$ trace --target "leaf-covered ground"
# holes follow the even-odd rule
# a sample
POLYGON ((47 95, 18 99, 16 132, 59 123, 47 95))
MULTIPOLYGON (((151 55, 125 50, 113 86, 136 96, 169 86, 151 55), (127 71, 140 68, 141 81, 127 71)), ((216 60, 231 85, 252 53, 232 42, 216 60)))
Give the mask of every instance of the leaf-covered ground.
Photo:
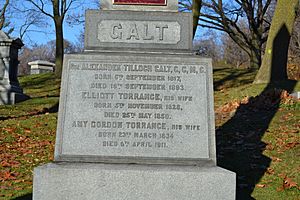
POLYGON ((0 106, 0 199, 13 199, 20 197, 19 199, 31 199, 32 187, 32 174, 33 168, 44 163, 50 162, 53 158, 55 135, 57 116, 57 111, 60 81, 54 78, 53 74, 43 74, 24 77, 20 79, 20 81, 25 93, 29 95, 31 99, 16 105, 12 105, 0 106), (27 198, 24 197, 28 194, 27 198))
MULTIPOLYGON (((293 99, 288 94, 293 90, 300 91, 300 84, 296 82, 287 82, 276 85, 250 85, 255 75, 255 71, 224 68, 214 69, 214 77, 217 147, 218 165, 237 173, 237 199, 288 199, 295 200, 300 198, 300 164, 299 160, 300 152, 299 140, 300 120, 300 101, 293 99)), ((25 93, 33 98, 15 106, 0 106, 0 199, 12 199, 27 200, 31 199, 32 185, 32 172, 34 167, 49 162, 53 159, 59 90, 59 81, 51 74, 29 76, 21 78, 21 83, 25 91, 25 93)))
POLYGON ((216 121, 217 151, 218 165, 237 173, 237 199, 287 199, 294 200, 299 199, 300 195, 299 179, 300 169, 300 162, 299 158, 300 152, 299 144, 300 140, 300 101, 295 99, 291 98, 286 90, 269 87, 255 97, 248 96, 238 99, 230 101, 216 108, 216 121))

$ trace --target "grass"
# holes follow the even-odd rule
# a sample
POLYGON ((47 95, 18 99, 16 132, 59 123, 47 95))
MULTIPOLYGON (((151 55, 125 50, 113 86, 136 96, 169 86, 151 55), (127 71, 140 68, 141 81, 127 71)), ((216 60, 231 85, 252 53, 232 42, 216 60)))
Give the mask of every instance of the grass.
POLYGON ((57 97, 59 96, 60 80, 54 77, 52 73, 44 73, 46 74, 37 75, 33 75, 27 76, 20 78, 20 83, 25 90, 25 93, 32 97, 33 98, 47 97, 52 96, 57 97))
MULTIPOLYGON (((268 86, 263 84, 257 85, 251 84, 256 72, 245 69, 217 68, 214 72, 217 149, 218 165, 237 173, 237 199, 287 199, 296 200, 300 196, 299 187, 299 146, 300 102, 282 96, 283 92, 279 88, 300 91, 300 84, 295 82, 289 82, 268 86)), ((17 199, 22 200, 31 199, 32 185, 32 174, 33 168, 53 160, 53 156, 57 115, 57 108, 59 95, 60 83, 52 73, 40 75, 32 75, 20 78, 20 82, 25 92, 32 98, 17 105, 5 106, 0 106, 0 199, 17 199)))
POLYGON ((28 198, 31 199, 30 195, 32 191, 32 174, 33 168, 42 164, 50 162, 53 158, 55 135, 57 116, 57 107, 59 96, 60 81, 50 73, 39 75, 33 75, 20 78, 20 83, 23 88, 25 93, 32 98, 17 105, 10 105, 0 106, 0 192, 0 199, 14 199, 21 196, 24 200, 24 195, 28 195, 28 198))
POLYGON ((218 91, 224 89, 229 88, 236 87, 252 83, 255 77, 256 71, 257 70, 247 69, 240 69, 230 68, 226 67, 228 68, 215 68, 214 71, 214 89, 218 91))
POLYGON ((290 182, 295 182, 299 186, 299 175, 300 165, 299 156, 300 148, 298 144, 300 140, 299 133, 299 128, 300 121, 299 114, 296 117, 297 112, 299 113, 299 103, 296 103, 294 109, 289 109, 287 110, 283 108, 280 110, 280 114, 275 115, 271 122, 269 128, 263 136, 262 141, 266 143, 267 147, 263 153, 266 156, 272 160, 264 176, 260 179, 259 184, 263 186, 262 188, 256 188, 253 193, 253 196, 258 199, 276 199, 288 199, 295 200, 300 197, 299 187, 290 187, 288 184, 293 184, 290 182), (289 177, 290 183, 286 182, 289 177))
POLYGON ((238 79, 237 87, 232 87, 234 80, 222 78, 230 76, 231 69, 215 70, 214 76, 216 82, 220 83, 220 80, 225 80, 219 88, 215 88, 216 131, 217 141, 217 152, 218 164, 223 167, 237 173, 237 199, 287 199, 294 200, 299 199, 300 193, 299 182, 300 176, 299 147, 300 101, 289 98, 284 90, 293 91, 300 91, 300 86, 299 82, 291 81, 283 82, 270 85, 262 84, 256 85, 248 84, 254 76, 255 72, 251 75, 243 70, 234 73, 237 74, 242 74, 238 79), (225 85, 231 85, 227 88, 225 85))
POLYGON ((2 121, 1 124, 2 129, 0 138, 1 164, 0 170, 1 176, 0 198, 7 199, 24 195, 32 192, 32 174, 33 168, 41 164, 46 163, 53 159, 54 142, 55 138, 56 121, 57 119, 56 114, 44 114, 42 115, 36 115, 28 117, 23 117, 2 121))
MULTIPOLYGON (((214 87, 215 95, 214 93, 215 102, 215 106, 218 107, 228 102, 246 97, 255 96, 259 95, 264 89, 268 85, 264 84, 254 84, 256 85, 251 84, 255 78, 256 72, 255 70, 244 69, 226 68, 218 68, 214 70, 214 87)), ((278 88, 287 88, 290 82, 284 82, 276 85, 272 85, 271 87, 278 88)), ((300 91, 300 82, 298 81, 294 87, 292 91, 300 91)))
POLYGON ((0 106, 0 119, 15 118, 23 116, 27 116, 35 114, 41 112, 46 110, 44 109, 50 109, 58 103, 59 95, 60 84, 60 80, 55 78, 52 73, 47 73, 39 75, 33 75, 22 77, 20 79, 20 83, 24 90, 24 93, 30 96, 32 98, 17 105, 10 105, 0 106))

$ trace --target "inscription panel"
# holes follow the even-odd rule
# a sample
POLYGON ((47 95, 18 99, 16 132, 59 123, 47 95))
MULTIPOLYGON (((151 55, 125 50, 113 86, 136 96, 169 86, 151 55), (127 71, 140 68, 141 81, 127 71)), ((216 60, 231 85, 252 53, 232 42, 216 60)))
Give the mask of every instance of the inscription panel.
POLYGON ((115 59, 66 59, 66 63, 63 82, 64 87, 61 96, 61 108, 62 112, 59 119, 57 148, 59 156, 70 156, 129 157, 152 158, 183 159, 210 159, 210 139, 208 91, 208 70, 206 64, 173 63, 173 58, 166 62, 162 62, 155 58, 149 59, 145 62, 133 59, 129 61, 124 58, 115 59))
POLYGON ((88 50, 114 48, 118 50, 128 50, 128 48, 137 49, 145 49, 190 50, 192 49, 192 18, 191 13, 158 12, 116 11, 110 11, 104 10, 100 11, 88 10, 86 16, 85 43, 85 49, 88 50))
POLYGON ((108 42, 131 43, 150 43, 155 44, 153 43, 164 44, 177 44, 180 40, 180 32, 181 28, 178 22, 158 21, 139 21, 117 20, 102 20, 98 25, 98 38, 100 42, 108 42))

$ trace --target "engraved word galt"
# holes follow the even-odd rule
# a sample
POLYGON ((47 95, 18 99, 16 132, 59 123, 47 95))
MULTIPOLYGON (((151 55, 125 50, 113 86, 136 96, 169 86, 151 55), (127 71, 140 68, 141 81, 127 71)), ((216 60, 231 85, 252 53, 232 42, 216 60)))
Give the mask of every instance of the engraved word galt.
POLYGON ((102 20, 98 25, 98 39, 102 42, 110 42, 133 43, 149 43, 172 44, 177 44, 180 40, 180 25, 176 22, 158 21, 152 22, 154 21, 140 21, 118 20, 102 20))

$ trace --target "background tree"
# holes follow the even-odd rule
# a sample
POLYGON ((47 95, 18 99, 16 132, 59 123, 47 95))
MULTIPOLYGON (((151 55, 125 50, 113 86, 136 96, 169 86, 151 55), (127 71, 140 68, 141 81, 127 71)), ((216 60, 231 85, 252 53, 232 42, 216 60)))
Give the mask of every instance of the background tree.
MULTIPOLYGON (((46 27, 47 29, 47 24, 45 18, 41 17, 39 13, 33 12, 29 12, 25 15, 27 16, 20 15, 15 17, 20 21, 22 21, 22 24, 18 27, 15 28, 18 30, 19 34, 18 34, 20 39, 24 40, 25 36, 27 35, 30 42, 33 42, 31 38, 28 34, 30 32, 38 32, 47 34, 46 27), (32 27, 37 27, 35 28, 32 27)), ((19 13, 20 10, 16 8, 13 9, 18 12, 15 13, 19 13)))
POLYGON ((267 21, 268 17, 268 9, 271 4, 272 0, 236 0, 232 1, 218 0, 193 0, 201 3, 198 24, 203 27, 210 28, 225 32, 228 34, 231 39, 235 42, 247 53, 250 58, 250 66, 253 68, 259 68, 261 64, 261 57, 263 49, 263 45, 267 39, 267 33, 271 24, 267 21), (245 32, 239 26, 239 21, 245 18, 249 29, 245 32))
POLYGON ((74 45, 76 46, 76 52, 80 53, 84 51, 84 31, 83 29, 77 37, 77 40, 74 45))
POLYGON ((294 25, 293 31, 289 47, 288 66, 288 78, 291 79, 296 80, 300 80, 300 6, 298 7, 297 16, 294 25))
POLYGON ((293 33, 292 33, 289 52, 291 60, 294 62, 296 62, 298 60, 300 64, 300 6, 298 7, 297 16, 294 25, 293 33))
POLYGON ((202 0, 182 0, 180 1, 179 2, 179 11, 182 12, 192 11, 193 17, 193 37, 195 37, 196 32, 198 25, 199 18, 200 16, 200 12, 202 5, 202 0))
POLYGON ((296 16, 296 12, 298 9, 299 4, 299 0, 288 0, 290 1, 282 0, 278 0, 271 26, 267 43, 265 55, 264 54, 262 65, 257 74, 254 83, 266 83, 287 80, 287 68, 288 50, 290 39, 296 16))
MULTIPOLYGON (((3 3, 3 7, 1 4, 0 11, 0 30, 4 30, 2 29, 9 27, 10 23, 7 19, 6 15, 8 11, 8 9, 10 2, 9 0, 2 0, 0 1, 2 5, 2 1, 3 3)), ((6 31, 9 35, 13 30, 13 28, 10 28, 6 31)))
POLYGON ((223 56, 223 58, 226 64, 230 64, 230 65, 235 67, 236 68, 245 67, 243 68, 248 68, 249 66, 249 58, 245 51, 236 44, 228 35, 229 34, 223 34, 222 37, 223 56))
POLYGON ((194 37, 197 29, 197 28, 200 15, 200 13, 202 5, 202 0, 193 0, 192 12, 193 14, 193 35, 194 37))
POLYGON ((73 4, 80 2, 78 1, 80 0, 23 0, 23 5, 30 5, 26 7, 25 11, 31 13, 39 13, 48 17, 52 19, 54 23, 55 29, 56 40, 55 57, 55 72, 58 77, 61 77, 63 60, 64 52, 64 45, 63 28, 63 24, 68 12, 73 4))
MULTIPOLYGON (((29 74, 30 70, 28 64, 29 62, 37 60, 43 60, 55 63, 55 56, 56 42, 57 41, 53 40, 51 41, 50 41, 45 44, 37 45, 39 44, 33 44, 31 48, 27 47, 24 47, 20 53, 19 57, 20 63, 19 70, 19 74, 22 75, 29 74)), ((73 43, 67 40, 64 40, 64 53, 76 53, 81 51, 81 45, 78 43, 73 44, 73 43)))
POLYGON ((9 2, 9 0, 5 0, 3 7, 0 8, 1 9, 0 12, 0 30, 2 30, 5 24, 5 15, 9 2))
POLYGON ((217 31, 208 31, 203 37, 199 38, 196 38, 193 43, 193 48, 197 53, 198 54, 204 57, 207 57, 212 58, 214 63, 216 63, 220 61, 223 57, 223 52, 219 50, 222 49, 222 44, 218 41, 215 39, 219 37, 218 33, 215 32, 217 31))

